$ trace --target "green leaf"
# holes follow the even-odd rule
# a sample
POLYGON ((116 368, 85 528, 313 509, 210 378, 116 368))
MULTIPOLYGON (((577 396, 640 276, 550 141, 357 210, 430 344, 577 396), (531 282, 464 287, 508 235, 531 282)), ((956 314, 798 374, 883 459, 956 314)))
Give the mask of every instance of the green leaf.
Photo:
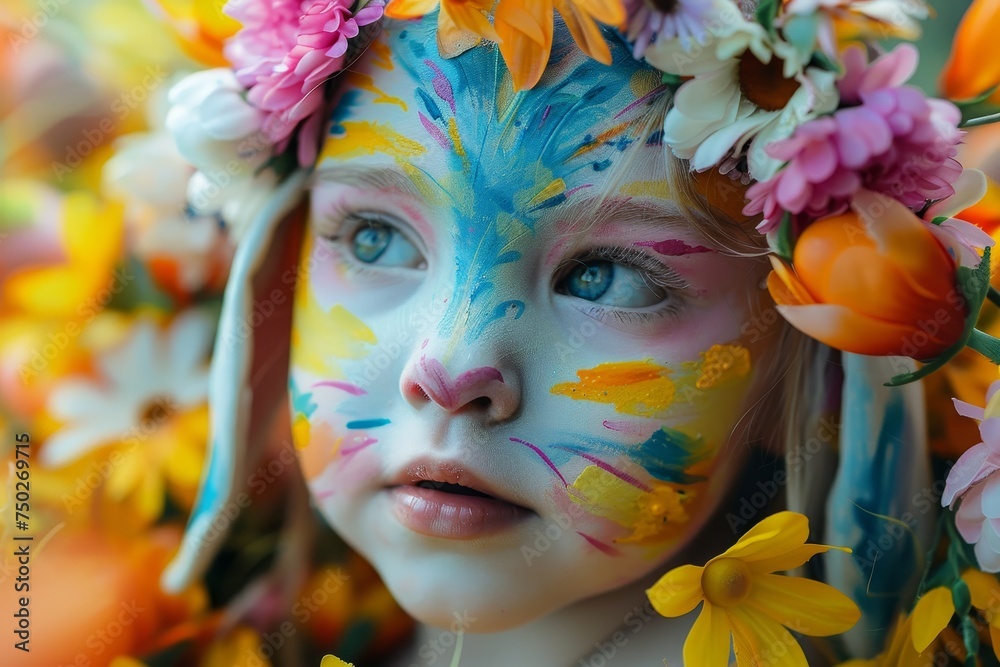
POLYGON ((681 86, 684 82, 684 80, 680 75, 664 72, 662 74, 662 82, 671 88, 675 90, 681 86))
POLYGON ((939 225, 943 222, 949 219, 948 216, 936 216, 931 222, 935 225, 939 225))
POLYGON ((779 0, 761 0, 756 10, 755 15, 758 22, 770 33, 774 33, 774 20, 777 16, 780 5, 779 0))
POLYGON ((796 50, 802 57, 804 61, 808 61, 810 56, 815 50, 819 25, 819 14, 815 13, 807 15, 796 14, 791 16, 783 26, 782 33, 785 38, 796 50))
POLYGON ((959 616, 967 616, 971 609, 971 593, 968 586, 965 581, 959 578, 951 585, 952 598, 956 611, 959 616))
POLYGON ((792 218, 791 213, 785 211, 779 224, 775 240, 776 246, 775 251, 777 255, 788 262, 792 261, 794 243, 792 225, 792 218))

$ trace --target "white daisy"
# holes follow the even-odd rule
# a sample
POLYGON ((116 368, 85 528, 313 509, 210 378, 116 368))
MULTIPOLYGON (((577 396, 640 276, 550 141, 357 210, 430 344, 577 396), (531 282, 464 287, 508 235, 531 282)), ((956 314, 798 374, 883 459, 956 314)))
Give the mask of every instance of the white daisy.
POLYGON ((48 402, 48 410, 66 425, 44 444, 41 454, 42 463, 55 466, 66 464, 103 445, 141 436, 155 428, 173 413, 198 406, 206 401, 208 382, 207 354, 211 344, 214 322, 204 311, 190 310, 178 315, 165 331, 147 316, 137 319, 128 339, 118 346, 98 356, 96 362, 102 381, 97 382, 87 379, 71 379, 64 382, 51 393, 48 402))
POLYGON ((148 263, 166 263, 175 268, 178 287, 189 293, 196 292, 224 272, 229 263, 232 247, 214 216, 185 215, 188 183, 195 171, 181 156, 171 135, 164 130, 125 135, 116 141, 116 153, 104 166, 102 175, 105 193, 125 203, 130 245, 137 256, 148 263))
POLYGON ((739 159, 745 148, 749 175, 757 180, 767 180, 779 169, 781 163, 765 154, 764 147, 769 143, 790 136, 796 127, 807 120, 835 109, 839 101, 834 73, 807 65, 792 46, 771 36, 758 24, 739 17, 728 21, 705 48, 688 51, 676 40, 657 42, 646 51, 646 59, 662 71, 690 78, 679 87, 664 123, 664 140, 678 157, 689 160, 692 168, 699 171, 711 168, 726 160, 739 159))

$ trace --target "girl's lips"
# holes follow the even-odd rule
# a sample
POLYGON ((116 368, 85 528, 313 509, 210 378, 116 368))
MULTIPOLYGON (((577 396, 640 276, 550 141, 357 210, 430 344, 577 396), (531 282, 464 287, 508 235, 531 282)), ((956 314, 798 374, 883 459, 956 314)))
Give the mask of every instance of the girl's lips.
POLYGON ((415 532, 429 536, 449 539, 468 540, 509 528, 534 513, 530 510, 497 498, 457 494, 436 489, 410 485, 401 485, 387 488, 392 504, 393 512, 402 524, 415 532))

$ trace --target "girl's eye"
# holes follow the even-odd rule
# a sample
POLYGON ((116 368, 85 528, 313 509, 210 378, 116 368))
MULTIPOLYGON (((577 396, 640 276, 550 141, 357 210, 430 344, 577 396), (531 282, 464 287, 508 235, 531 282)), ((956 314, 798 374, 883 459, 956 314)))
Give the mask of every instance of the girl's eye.
POLYGON ((644 308, 661 303, 669 296, 666 289, 645 279, 641 273, 633 267, 603 259, 584 260, 577 260, 572 267, 556 285, 556 291, 589 301, 614 307, 627 308, 644 308))
POLYGON ((356 218, 358 225, 347 245, 350 252, 358 261, 368 264, 389 267, 401 267, 417 269, 425 268, 426 262, 420 251, 405 236, 392 226, 375 218, 356 218))

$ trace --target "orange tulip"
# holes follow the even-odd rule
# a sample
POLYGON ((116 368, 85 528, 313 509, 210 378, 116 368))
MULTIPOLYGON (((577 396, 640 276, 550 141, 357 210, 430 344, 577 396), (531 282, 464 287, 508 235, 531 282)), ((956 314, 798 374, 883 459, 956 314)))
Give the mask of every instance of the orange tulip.
MULTIPOLYGON (((1000 0, 974 0, 961 21, 952 46, 952 51, 941 78, 940 86, 947 97, 960 100, 974 98, 1000 84, 1000 60, 996 56, 995 38, 1000 31, 1000 0)), ((1000 91, 992 96, 990 100, 1000 103, 1000 91)))
POLYGON ((774 270, 768 278, 768 287, 780 313, 798 330, 836 349, 867 355, 899 355, 922 359, 935 358, 955 343, 963 335, 968 307, 956 286, 956 263, 931 232, 928 225, 899 202, 868 192, 861 192, 852 203, 853 211, 815 222, 805 229, 796 243, 793 258, 794 268, 773 257, 774 270))

